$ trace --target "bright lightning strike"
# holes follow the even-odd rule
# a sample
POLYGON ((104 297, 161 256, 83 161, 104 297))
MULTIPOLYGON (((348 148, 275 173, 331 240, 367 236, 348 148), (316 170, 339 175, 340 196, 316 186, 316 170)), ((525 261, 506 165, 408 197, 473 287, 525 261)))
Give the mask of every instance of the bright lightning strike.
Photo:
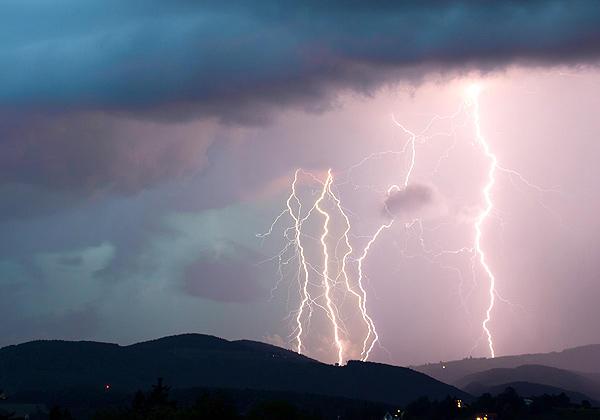
POLYGON ((329 188, 329 192, 335 203, 338 210, 344 219, 345 223, 345 229, 342 236, 344 240, 347 250, 342 259, 341 274, 344 278, 347 290, 357 298, 358 302, 358 308, 365 323, 367 328, 367 333, 364 339, 361 355, 361 360, 367 360, 371 349, 378 340, 378 335, 373 320, 369 315, 366 308, 367 294, 363 284, 363 273, 362 266, 371 244, 374 242, 379 233, 374 236, 365 249, 361 257, 357 260, 358 264, 358 277, 357 281, 360 293, 356 292, 350 284, 350 280, 347 270, 347 263, 349 258, 353 252, 353 248, 350 243, 349 238, 349 234, 351 227, 350 221, 347 215, 343 210, 340 199, 332 192, 330 183, 329 188), (366 348, 371 338, 371 343, 368 349, 366 348))
POLYGON ((479 258, 480 263, 489 279, 489 304, 486 310, 486 316, 482 323, 482 327, 487 337, 488 346, 492 358, 495 358, 494 344, 492 335, 488 325, 491 320, 491 313, 494 308, 496 293, 496 279, 486 259, 486 255, 482 248, 482 226, 490 214, 493 208, 492 195, 491 195, 495 182, 495 177, 498 161, 482 133, 480 121, 480 114, 479 97, 481 90, 480 85, 474 84, 469 87, 468 92, 469 98, 472 105, 476 139, 481 146, 485 155, 489 162, 489 167, 487 173, 487 182, 483 189, 483 194, 485 202, 485 207, 478 216, 475 223, 475 250, 479 258))
POLYGON ((304 278, 302 285, 302 299, 296 317, 297 331, 296 340, 298 353, 302 354, 302 340, 303 328, 301 320, 304 310, 309 301, 310 296, 308 292, 308 268, 305 255, 305 251, 302 243, 301 234, 301 227, 304 219, 300 219, 302 205, 296 193, 296 187, 298 179, 298 171, 295 171, 294 180, 292 184, 292 192, 287 201, 287 209, 294 221, 294 241, 299 253, 301 265, 301 274, 304 278), (296 202, 298 207, 297 214, 293 211, 291 203, 293 199, 296 202))
MULTIPOLYGON (((358 283, 361 291, 364 296, 361 303, 361 311, 366 315, 366 292, 363 285, 363 263, 368 254, 371 247, 384 229, 389 229, 392 225, 394 220, 392 219, 389 223, 381 225, 374 235, 368 242, 358 260, 358 283)), ((379 338, 374 324, 369 317, 370 328, 364 340, 361 355, 363 361, 367 360, 375 344, 379 338), (367 347, 371 334, 375 337, 371 341, 370 345, 367 347)))
MULTIPOLYGON (((275 290, 284 277, 284 267, 293 261, 298 261, 299 304, 290 314, 295 323, 291 338, 298 353, 305 353, 309 351, 305 341, 314 311, 322 311, 332 330, 330 343, 335 350, 335 360, 342 365, 353 353, 366 362, 380 338, 373 320, 368 311, 364 264, 383 232, 391 228, 397 220, 392 211, 383 205, 389 217, 387 222, 380 224, 371 236, 354 238, 367 241, 359 250, 351 244, 352 222, 337 192, 337 187, 345 183, 336 184, 331 168, 323 179, 301 169, 295 172, 285 209, 275 219, 265 234, 256 235, 262 239, 272 235, 277 224, 289 216, 293 224, 285 228, 283 234, 286 246, 270 260, 277 260, 279 277, 275 290), (351 349, 353 340, 345 322, 338 299, 348 293, 357 300, 353 310, 362 320, 364 327, 360 349, 351 349), (319 186, 318 190, 312 190, 310 205, 303 204, 306 198, 299 193, 300 175, 310 178, 311 182, 319 186), (306 251, 317 252, 319 261, 314 262, 314 256, 306 251), (309 233, 316 225, 319 233, 315 236, 309 233), (344 250, 340 259, 337 251, 341 246, 344 250), (344 227, 338 232, 340 221, 344 227)), ((455 249, 433 249, 427 246, 424 236, 426 231, 433 232, 442 225, 427 229, 419 216, 403 223, 407 244, 410 237, 415 236, 426 261, 457 274, 460 278, 459 291, 462 306, 469 315, 462 292, 463 281, 462 270, 438 259, 451 256, 471 255, 471 270, 475 282, 475 264, 480 265, 489 282, 487 290, 488 301, 481 327, 486 338, 491 358, 496 356, 490 324, 496 299, 505 302, 496 289, 496 277, 490 266, 482 245, 484 226, 494 209, 493 192, 497 173, 504 173, 540 193, 557 192, 557 189, 544 189, 530 182, 518 172, 501 166, 482 132, 479 99, 482 89, 480 84, 472 84, 467 89, 467 96, 455 113, 447 116, 436 116, 419 132, 411 131, 393 117, 393 121, 408 138, 399 151, 390 150, 373 153, 345 171, 346 184, 350 183, 356 192, 364 188, 351 182, 351 173, 370 160, 391 156, 408 155, 405 172, 400 185, 393 184, 386 189, 365 188, 389 196, 407 189, 417 164, 417 146, 438 137, 455 137, 455 130, 467 124, 454 126, 450 132, 430 132, 435 123, 442 120, 453 121, 469 111, 475 131, 474 137, 488 163, 486 181, 481 193, 484 205, 473 221, 474 237, 472 244, 455 249)), ((456 146, 456 139, 439 159, 433 173, 437 173, 441 164, 456 146)), ((401 256, 405 258, 418 257, 400 249, 401 256)))
POLYGON ((323 232, 320 238, 320 241, 323 248, 323 265, 322 276, 325 288, 325 296, 328 312, 328 316, 333 324, 334 338, 336 346, 338 350, 338 363, 343 364, 343 354, 344 350, 343 345, 340 339, 339 330, 336 313, 331 297, 331 280, 329 276, 329 258, 328 246, 326 241, 329 233, 329 223, 331 218, 330 214, 321 207, 322 202, 330 188, 333 178, 331 172, 330 168, 321 193, 315 204, 317 211, 324 216, 323 232))
POLYGON ((283 256, 292 249, 299 261, 299 279, 301 294, 300 302, 295 312, 295 326, 294 335, 295 347, 298 353, 306 352, 303 338, 306 333, 306 325, 310 320, 313 310, 313 306, 324 311, 327 318, 331 323, 333 339, 336 349, 337 363, 344 364, 346 351, 342 337, 343 329, 340 324, 339 311, 333 296, 336 287, 339 287, 337 279, 342 278, 345 290, 356 298, 356 308, 364 323, 366 331, 362 347, 361 360, 366 360, 378 339, 378 335, 373 320, 367 310, 367 293, 363 284, 363 263, 371 247, 383 229, 391 226, 391 222, 381 227, 369 241, 356 261, 357 269, 356 288, 348 268, 354 250, 350 242, 349 234, 351 229, 351 222, 332 186, 334 182, 333 172, 329 169, 325 181, 318 180, 314 175, 297 170, 291 185, 291 192, 286 201, 286 209, 279 214, 266 233, 257 235, 261 239, 273 234, 275 226, 287 213, 293 219, 293 226, 284 229, 284 237, 288 242, 276 258, 280 264, 279 271, 282 276, 281 261, 288 261, 292 258, 283 256), (321 250, 321 269, 317 270, 308 260, 305 245, 306 239, 313 239, 306 231, 305 225, 314 219, 313 214, 321 214, 323 221, 320 229, 321 234, 318 240, 321 250), (344 223, 344 230, 337 240, 346 246, 337 275, 332 275, 330 262, 333 258, 329 243, 331 239, 330 223, 333 216, 333 211, 340 215, 344 223), (299 174, 305 174, 321 185, 318 196, 308 211, 303 213, 302 201, 298 192, 299 174), (310 280, 316 274, 319 279, 323 293, 319 295, 314 294, 315 283, 310 280), (326 209, 325 202, 333 204, 332 211, 326 209), (324 304, 319 304, 319 300, 324 300, 324 304), (293 235, 288 234, 293 230, 293 235), (305 316, 307 309, 309 314, 305 316))

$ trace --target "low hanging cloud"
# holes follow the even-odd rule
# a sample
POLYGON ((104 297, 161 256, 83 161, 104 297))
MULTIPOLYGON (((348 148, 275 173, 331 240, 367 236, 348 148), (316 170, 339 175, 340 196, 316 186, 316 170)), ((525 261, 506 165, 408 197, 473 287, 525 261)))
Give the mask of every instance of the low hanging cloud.
POLYGON ((90 195, 99 191, 115 192, 125 194, 134 193, 146 187, 152 186, 169 178, 199 171, 206 164, 206 153, 213 140, 215 129, 210 123, 166 124, 120 118, 100 113, 87 112, 52 115, 27 115, 15 113, 3 116, 0 112, 0 184, 27 185, 79 195, 90 195))
POLYGON ((216 252, 204 253, 185 268, 183 276, 182 290, 188 295, 220 302, 233 303, 249 303, 262 299, 266 299, 268 293, 261 283, 260 269, 256 264, 261 258, 255 253, 244 247, 229 243, 227 252, 216 252))
POLYGON ((429 212, 438 205, 439 200, 435 191, 430 185, 416 183, 407 186, 406 188, 390 192, 384 203, 384 213, 396 217, 422 215, 423 212, 429 212))
POLYGON ((240 0, 222 1, 127 2, 112 0, 43 2, 31 0, 5 1, 0 19, 0 64, 3 69, 0 79, 0 107, 100 110, 141 114, 158 119, 176 119, 210 116, 243 122, 260 120, 275 108, 291 105, 319 109, 340 89, 367 92, 385 82, 418 79, 425 73, 449 73, 475 69, 488 70, 515 63, 532 64, 566 64, 596 61, 600 55, 600 10, 594 2, 576 0, 568 2, 554 0, 489 2, 394 1, 295 1, 265 0, 251 3, 240 0))

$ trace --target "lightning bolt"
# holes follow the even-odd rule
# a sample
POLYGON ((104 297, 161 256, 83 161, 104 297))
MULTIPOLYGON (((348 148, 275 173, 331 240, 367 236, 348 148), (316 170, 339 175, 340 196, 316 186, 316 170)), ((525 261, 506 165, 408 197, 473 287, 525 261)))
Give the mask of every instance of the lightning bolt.
POLYGON ((362 318, 367 328, 367 333, 363 342, 361 357, 363 361, 367 359, 370 351, 375 343, 378 341, 378 334, 374 323, 372 319, 369 315, 366 308, 367 294, 362 282, 363 278, 363 273, 362 266, 371 244, 376 240, 379 232, 372 238, 360 257, 357 261, 358 267, 358 277, 357 281, 360 293, 356 292, 350 284, 350 279, 347 270, 347 262, 354 250, 350 243, 349 234, 351 227, 350 221, 341 204, 341 200, 332 192, 330 183, 329 190, 330 194, 336 204, 336 207, 344 219, 345 223, 345 229, 342 236, 347 248, 346 252, 342 258, 341 274, 344 278, 347 290, 357 298, 358 302, 358 307, 362 318), (372 335, 374 337, 370 346, 367 351, 367 344, 372 335))
MULTIPOLYGON (((385 209, 388 215, 392 216, 391 220, 387 223, 381 224, 367 243, 357 261, 358 265, 358 284, 363 295, 361 311, 366 314, 366 292, 363 285, 363 265, 364 261, 367 257, 372 246, 377 240, 382 232, 392 227, 395 220, 386 205, 385 209)), ((416 135, 394 119, 394 122, 406 133, 410 136, 402 151, 403 154, 409 146, 411 151, 409 166, 404 181, 404 188, 407 187, 412 173, 414 169, 416 158, 416 135)), ((367 361, 373 348, 379 339, 374 323, 371 321, 371 326, 363 342, 363 347, 361 355, 363 361, 367 361), (372 333, 374 337, 368 347, 366 347, 372 333)), ((388 196, 394 192, 402 189, 397 185, 393 185, 388 188, 387 192, 388 196)))
POLYGON ((303 277, 302 288, 302 298, 297 313, 296 319, 297 329, 296 340, 298 353, 302 355, 302 350, 303 346, 302 341, 303 328, 301 320, 305 307, 309 303, 310 295, 308 291, 309 276, 308 267, 305 254, 305 250, 301 238, 301 231, 302 223, 309 217, 312 210, 308 212, 307 216, 303 219, 300 218, 302 206, 301 202, 298 198, 296 191, 299 170, 295 170, 294 179, 292 183, 291 193, 286 202, 287 209, 294 222, 294 242, 298 250, 300 258, 300 270, 303 277), (292 199, 297 203, 298 209, 297 215, 292 208, 292 199))
MULTIPOLYGON (((364 264, 382 234, 398 221, 385 204, 384 208, 389 216, 388 221, 379 225, 372 235, 357 237, 367 242, 358 250, 352 246, 350 235, 353 228, 350 217, 334 187, 345 183, 335 182, 331 168, 323 180, 308 172, 298 169, 294 174, 290 192, 284 209, 274 220, 266 233, 257 235, 261 239, 273 234, 276 225, 289 216, 293 224, 284 229, 283 234, 286 243, 282 250, 271 259, 278 260, 279 284, 284 278, 283 266, 294 260, 298 260, 299 305, 292 312, 295 326, 291 335, 297 353, 304 353, 308 350, 303 340, 308 331, 314 309, 322 310, 331 324, 333 345, 336 349, 336 360, 341 366, 348 352, 341 335, 349 336, 340 309, 336 304, 336 290, 341 284, 356 300, 356 311, 360 314, 366 330, 362 340, 361 360, 367 361, 380 338, 373 319, 369 314, 367 306, 368 301, 365 286, 364 264), (310 206, 305 206, 298 192, 299 175, 310 177, 319 187, 318 192, 313 191, 314 200, 310 206), (311 263, 306 252, 307 239, 319 244, 321 264, 319 269, 311 263), (319 235, 315 238, 305 231, 304 224, 313 221, 316 214, 320 215, 319 235), (339 234, 332 230, 331 223, 339 215, 343 224, 343 231, 339 234), (356 264, 356 278, 349 273, 349 266, 352 262, 356 264), (345 248, 340 261, 338 257, 338 249, 341 245, 345 248), (318 286, 323 292, 316 295, 312 292, 318 286), (330 244, 333 239, 337 240, 333 253, 330 244), (313 276, 319 279, 319 284, 310 282, 313 276), (336 262, 337 274, 333 269, 332 261, 336 262)), ((481 88, 477 83, 467 88, 467 99, 462 102, 455 113, 445 116, 435 115, 421 132, 411 131, 392 116, 393 121, 408 138, 399 151, 391 150, 373 153, 345 170, 346 180, 357 190, 364 188, 351 182, 351 173, 369 160, 390 156, 407 155, 406 164, 407 168, 400 185, 394 184, 383 190, 369 189, 388 196, 409 187, 416 166, 417 145, 428 141, 438 136, 454 137, 456 126, 449 132, 429 133, 436 121, 448 119, 453 120, 469 110, 474 128, 475 143, 481 150, 488 163, 485 182, 482 192, 484 206, 473 221, 474 238, 471 245, 455 249, 435 251, 427 246, 424 236, 425 230, 423 220, 417 217, 402 223, 408 239, 416 236, 425 260, 457 273, 460 279, 459 290, 462 305, 467 310, 462 292, 463 276, 461 269, 438 261, 443 256, 470 254, 473 279, 475 284, 475 267, 478 263, 489 281, 487 291, 488 301, 481 327, 492 358, 496 356, 493 336, 490 326, 496 300, 510 303, 500 296, 496 288, 496 277, 489 264, 487 255, 483 248, 483 228, 494 210, 493 191, 498 173, 503 173, 540 193, 553 192, 558 190, 541 188, 529 181, 518 172, 501 166, 482 132, 479 99, 481 88)), ((446 159, 456 144, 456 137, 454 142, 439 159, 434 174, 438 171, 442 160, 446 159)), ((401 250, 402 258, 416 257, 401 250)), ((427 230, 435 231, 439 226, 427 230)))
POLYGON ((482 323, 482 328, 485 332, 491 357, 495 358, 494 344, 492 334, 488 326, 491 320, 491 314, 494 308, 496 293, 496 278, 487 261, 486 256, 481 244, 483 235, 482 228, 483 225, 493 209, 492 194, 492 190, 496 181, 495 176, 498 165, 498 159, 491 149, 482 133, 480 119, 480 113, 479 96, 482 88, 479 85, 474 84, 469 88, 468 93, 473 109, 473 116, 475 128, 475 136, 489 162, 487 174, 487 182, 483 189, 483 195, 485 203, 485 207, 477 217, 475 223, 475 236, 474 247, 480 263, 486 274, 489 279, 489 302, 486 312, 486 316, 482 323))
POLYGON ((343 356, 344 348, 339 335, 339 326, 337 320, 336 312, 331 297, 331 289, 329 273, 329 257, 328 246, 326 240, 329 233, 329 223, 331 218, 330 214, 321 207, 321 203, 330 189, 333 178, 331 172, 330 168, 321 193, 315 204, 315 207, 318 212, 324 216, 323 232, 320 238, 323 251, 323 265, 322 276, 325 288, 325 298, 328 311, 328 315, 333 325, 334 336, 334 340, 338 350, 338 362, 341 366, 343 362, 343 356))
MULTIPOLYGON (((358 265, 358 282, 363 298, 361 304, 361 311, 366 315, 366 292, 363 285, 363 265, 364 261, 367 256, 372 245, 376 241, 383 230, 388 229, 392 226, 394 219, 392 219, 389 223, 381 225, 365 246, 362 253, 357 261, 358 265)), ((367 360, 375 344, 379 339, 375 326, 371 319, 369 318, 371 326, 364 340, 361 355, 363 361, 367 360), (369 346, 367 347, 371 334, 374 336, 369 346)))
POLYGON ((342 238, 346 245, 347 249, 342 259, 342 267, 336 279, 343 275, 347 290, 357 297, 361 313, 369 331, 374 327, 372 320, 363 309, 362 301, 366 295, 357 293, 350 284, 350 277, 347 271, 348 260, 353 251, 348 235, 351 228, 350 220, 343 208, 341 201, 332 189, 333 175, 330 168, 324 182, 320 181, 313 175, 297 169, 294 174, 294 178, 291 184, 291 192, 286 201, 286 209, 281 212, 273 222, 267 232, 256 236, 260 238, 264 238, 272 234, 276 224, 288 213, 291 217, 294 225, 284 230, 284 235, 289 241, 276 257, 279 261, 278 271, 282 277, 283 273, 281 266, 284 256, 290 248, 294 248, 299 260, 299 278, 301 293, 301 299, 295 314, 295 346, 298 353, 302 353, 305 349, 303 342, 303 337, 305 330, 303 318, 306 310, 309 310, 308 319, 310 319, 314 305, 326 311, 327 316, 332 324, 338 355, 337 362, 342 365, 345 350, 340 335, 341 327, 339 323, 337 314, 338 310, 332 299, 332 290, 336 283, 330 274, 329 263, 330 258, 329 247, 327 241, 330 234, 329 225, 332 216, 323 206, 325 199, 329 198, 333 199, 336 208, 344 218, 346 225, 342 238), (323 262, 322 270, 318 273, 321 278, 324 289, 323 296, 326 302, 324 306, 317 303, 318 298, 311 295, 309 288, 311 271, 317 271, 308 261, 305 250, 303 226, 315 211, 323 216, 324 220, 322 228, 322 233, 319 239, 322 248, 323 262), (302 202, 299 197, 297 190, 300 172, 306 174, 318 183, 322 184, 319 196, 306 214, 302 215, 302 202), (293 237, 289 237, 290 230, 294 232, 293 237))

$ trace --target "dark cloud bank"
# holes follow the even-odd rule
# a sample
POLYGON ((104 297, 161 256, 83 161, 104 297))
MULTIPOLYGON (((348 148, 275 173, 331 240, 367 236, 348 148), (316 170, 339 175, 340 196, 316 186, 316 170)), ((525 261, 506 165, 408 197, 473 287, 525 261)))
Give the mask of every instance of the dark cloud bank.
MULTIPOLYGON (((174 139, 154 128, 131 128, 131 119, 168 123, 212 116, 221 122, 254 123, 264 120, 275 107, 295 106, 321 110, 341 88, 366 93, 384 83, 406 80, 417 81, 429 73, 446 74, 474 69, 486 71, 512 63, 533 64, 594 62, 600 52, 600 8, 592 1, 531 1, 527 2, 357 1, 202 1, 58 1, 12 0, 0 5, 0 146, 0 185, 30 185, 43 190, 90 194, 106 190, 118 193, 135 192, 200 166, 210 140, 189 135, 174 139)), ((11 206, 0 213, 14 213, 27 206, 11 206)))
POLYGON ((316 107, 314 101, 341 87, 365 91, 382 82, 416 76, 423 71, 448 71, 467 68, 489 68, 517 61, 528 63, 557 63, 596 59, 600 50, 600 10, 594 2, 584 1, 473 2, 409 1, 303 1, 222 2, 218 1, 131 2, 109 1, 81 2, 65 0, 57 2, 15 1, 4 2, 0 20, 0 62, 4 70, 0 76, 0 105, 5 106, 83 108, 146 113, 162 118, 213 115, 226 119, 253 118, 267 106, 295 103, 316 107))

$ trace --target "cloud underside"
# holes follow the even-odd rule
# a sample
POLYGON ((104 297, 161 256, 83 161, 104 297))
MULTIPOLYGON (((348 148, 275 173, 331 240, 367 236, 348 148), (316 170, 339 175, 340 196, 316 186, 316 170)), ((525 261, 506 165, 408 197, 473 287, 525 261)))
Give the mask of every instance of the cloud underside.
POLYGON ((211 128, 185 126, 193 122, 253 124, 265 122, 274 111, 293 106, 316 111, 326 109, 341 89, 368 94, 383 84, 398 81, 417 82, 431 73, 449 75, 471 70, 488 71, 513 63, 534 64, 574 64, 595 62, 600 52, 600 8, 589 2, 478 2, 333 2, 241 2, 125 2, 109 0, 83 3, 71 0, 49 3, 32 0, 5 2, 0 19, 0 155, 0 190, 19 193, 0 207, 0 218, 31 214, 32 207, 42 212, 97 194, 129 194, 205 167, 207 149, 218 135, 211 128), (52 194, 38 206, 40 196, 52 194))
POLYGON ((515 62, 530 64, 587 62, 596 60, 600 51, 600 9, 590 2, 533 1, 529 2, 447 2, 433 1, 409 2, 282 2, 270 0, 250 4, 243 2, 155 2, 154 7, 112 1, 81 4, 69 0, 50 7, 39 3, 35 9, 23 2, 11 2, 0 21, 5 36, 0 41, 3 73, 0 77, 0 105, 10 107, 51 107, 110 110, 142 114, 155 118, 176 119, 213 115, 223 120, 252 121, 263 119, 273 106, 296 105, 319 109, 332 93, 345 88, 365 93, 385 82, 418 79, 428 72, 442 73, 473 69, 487 70, 515 62))

